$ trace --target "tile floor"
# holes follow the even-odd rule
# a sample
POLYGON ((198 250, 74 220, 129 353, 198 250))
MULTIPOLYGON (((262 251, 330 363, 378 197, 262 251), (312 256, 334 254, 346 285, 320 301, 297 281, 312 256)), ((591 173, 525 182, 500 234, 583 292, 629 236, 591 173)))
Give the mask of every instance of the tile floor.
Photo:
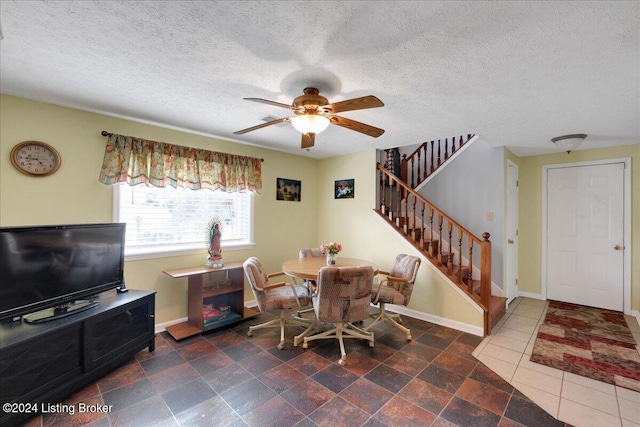
MULTIPOLYGON (((522 393, 557 419, 576 426, 615 427, 640 427, 640 393, 534 363, 529 361, 539 326, 543 321, 546 313, 547 301, 519 297, 510 304, 507 314, 494 329, 492 335, 485 338, 472 354, 522 393)), ((633 317, 627 315, 627 322, 638 343, 640 343, 640 327, 633 317)))
MULTIPOLYGON (((288 331, 286 349, 278 350, 279 333, 272 330, 257 331, 250 339, 246 334, 248 325, 268 320, 272 315, 264 314, 258 318, 238 324, 231 328, 177 342, 164 333, 156 335, 156 352, 141 351, 135 359, 68 398, 64 403, 76 407, 78 403, 113 405, 109 414, 47 414, 28 420, 27 426, 195 426, 440 426, 501 426, 565 426, 526 397, 558 393, 566 389, 557 384, 562 380, 549 375, 549 387, 532 383, 547 390, 530 394, 533 385, 524 388, 525 395, 471 355, 483 338, 430 323, 405 317, 405 324, 412 329, 413 341, 407 343, 404 334, 384 324, 375 327, 376 340, 374 349, 359 340, 347 340, 347 366, 338 366, 339 348, 336 340, 311 342, 307 351, 290 345, 295 330, 288 331)), ((528 343, 516 344, 524 339, 523 330, 531 334, 535 327, 530 318, 522 315, 529 304, 520 301, 518 315, 511 313, 508 322, 514 332, 509 332, 505 322, 495 342, 483 342, 483 357, 499 360, 499 374, 512 380, 516 377, 518 385, 530 379, 521 360, 528 343), (519 353, 504 347, 506 341, 521 349, 519 353), (523 368, 514 376, 521 363, 523 368)), ((557 415, 559 408, 548 398, 540 403, 557 415)), ((570 401, 560 410, 570 412, 582 403, 570 401)), ((629 413, 637 403, 629 400, 619 406, 629 413)), ((606 408, 597 411, 607 417, 606 408)), ((585 387, 576 381, 573 388, 585 387)), ((538 310, 534 303, 530 310, 538 310)))

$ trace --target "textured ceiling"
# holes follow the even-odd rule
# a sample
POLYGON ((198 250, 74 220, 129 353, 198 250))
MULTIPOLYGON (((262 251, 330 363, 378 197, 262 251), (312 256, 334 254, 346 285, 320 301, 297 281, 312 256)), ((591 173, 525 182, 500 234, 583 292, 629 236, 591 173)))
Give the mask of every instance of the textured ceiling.
POLYGON ((455 2, 399 2, 313 1, 309 2, 165 1, 0 1, 0 23, 4 39, 0 43, 0 89, 2 93, 157 124, 321 159, 374 147, 385 148, 475 132, 495 146, 505 145, 520 156, 560 151, 549 140, 555 136, 576 133, 588 133, 582 149, 640 143, 640 1, 541 2, 455 2), (348 112, 340 115, 385 129, 387 133, 376 139, 334 125, 317 137, 314 149, 300 150, 300 135, 291 125, 267 127, 238 137, 232 132, 259 124, 265 116, 286 117, 290 111, 270 105, 243 101, 243 97, 259 97, 288 104, 307 86, 317 86, 331 102, 373 94, 386 104, 381 108, 348 112))

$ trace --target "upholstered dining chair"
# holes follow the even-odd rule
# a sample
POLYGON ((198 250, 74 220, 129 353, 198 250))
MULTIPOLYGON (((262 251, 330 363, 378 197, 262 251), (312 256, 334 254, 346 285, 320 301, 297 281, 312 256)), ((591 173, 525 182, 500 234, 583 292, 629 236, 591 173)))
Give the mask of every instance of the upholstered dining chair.
MULTIPOLYGON (((304 248, 299 250, 299 259, 305 258, 314 257, 323 257, 327 256, 322 252, 320 248, 304 248)), ((316 286, 316 280, 308 280, 304 279, 302 284, 308 287, 311 294, 315 290, 316 286)), ((303 310, 299 310, 297 313, 298 316, 301 316, 306 313, 313 311, 313 308, 303 310)))
POLYGON ((312 302, 318 323, 334 324, 333 328, 309 336, 305 336, 314 326, 310 326, 305 332, 294 338, 294 345, 299 344, 301 337, 303 341, 303 348, 308 348, 308 342, 320 339, 338 339, 340 345, 341 357, 338 362, 343 367, 346 363, 346 353, 343 338, 357 338, 367 340, 370 347, 374 347, 374 335, 352 324, 361 321, 368 318, 374 271, 372 266, 364 266, 360 267, 322 267, 318 274, 316 291, 312 298, 312 302))
POLYGON ((285 337, 285 326, 308 326, 310 322, 302 322, 286 314, 286 310, 306 306, 310 304, 310 294, 308 288, 304 286, 286 282, 270 283, 268 280, 274 277, 283 276, 284 272, 280 272, 269 274, 265 273, 263 267, 258 258, 254 257, 250 257, 243 264, 243 268, 259 307, 260 312, 264 313, 273 310, 279 310, 279 317, 270 321, 261 324, 250 326, 247 332, 248 336, 252 336, 254 331, 258 329, 273 327, 279 327, 281 332, 278 348, 283 350, 285 337))
POLYGON ((303 249, 300 249, 299 254, 299 258, 314 257, 325 257, 325 254, 318 248, 307 248, 303 249))
POLYGON ((385 304, 401 305, 407 306, 410 300, 419 267, 421 263, 421 259, 417 257, 404 254, 398 254, 391 269, 389 272, 379 270, 378 274, 387 276, 374 286, 371 296, 371 303, 375 304, 379 304, 380 309, 378 314, 374 316, 374 320, 364 328, 369 331, 376 325, 381 322, 387 322, 405 332, 408 341, 412 339, 411 330, 401 325, 402 321, 399 314, 386 312, 385 304))

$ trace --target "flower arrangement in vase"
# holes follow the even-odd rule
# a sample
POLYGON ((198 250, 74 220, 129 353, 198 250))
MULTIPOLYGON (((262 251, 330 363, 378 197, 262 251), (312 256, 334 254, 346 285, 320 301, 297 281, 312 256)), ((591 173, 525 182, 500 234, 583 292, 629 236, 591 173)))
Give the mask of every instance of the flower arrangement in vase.
POLYGON ((342 249, 342 244, 338 243, 331 242, 327 244, 321 244, 320 248, 323 253, 326 254, 327 260, 327 265, 336 265, 336 256, 342 249))

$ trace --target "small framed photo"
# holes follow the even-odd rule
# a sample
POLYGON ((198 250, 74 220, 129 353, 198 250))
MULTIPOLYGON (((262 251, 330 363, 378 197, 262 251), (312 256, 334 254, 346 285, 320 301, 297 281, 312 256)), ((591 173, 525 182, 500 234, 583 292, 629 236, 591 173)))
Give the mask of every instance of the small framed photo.
POLYGON ((277 178, 276 199, 286 201, 301 201, 301 181, 281 178, 277 178))
POLYGON ((354 179, 346 179, 344 180, 339 180, 335 181, 335 186, 334 191, 335 199, 350 199, 354 198, 355 194, 354 183, 354 179))

